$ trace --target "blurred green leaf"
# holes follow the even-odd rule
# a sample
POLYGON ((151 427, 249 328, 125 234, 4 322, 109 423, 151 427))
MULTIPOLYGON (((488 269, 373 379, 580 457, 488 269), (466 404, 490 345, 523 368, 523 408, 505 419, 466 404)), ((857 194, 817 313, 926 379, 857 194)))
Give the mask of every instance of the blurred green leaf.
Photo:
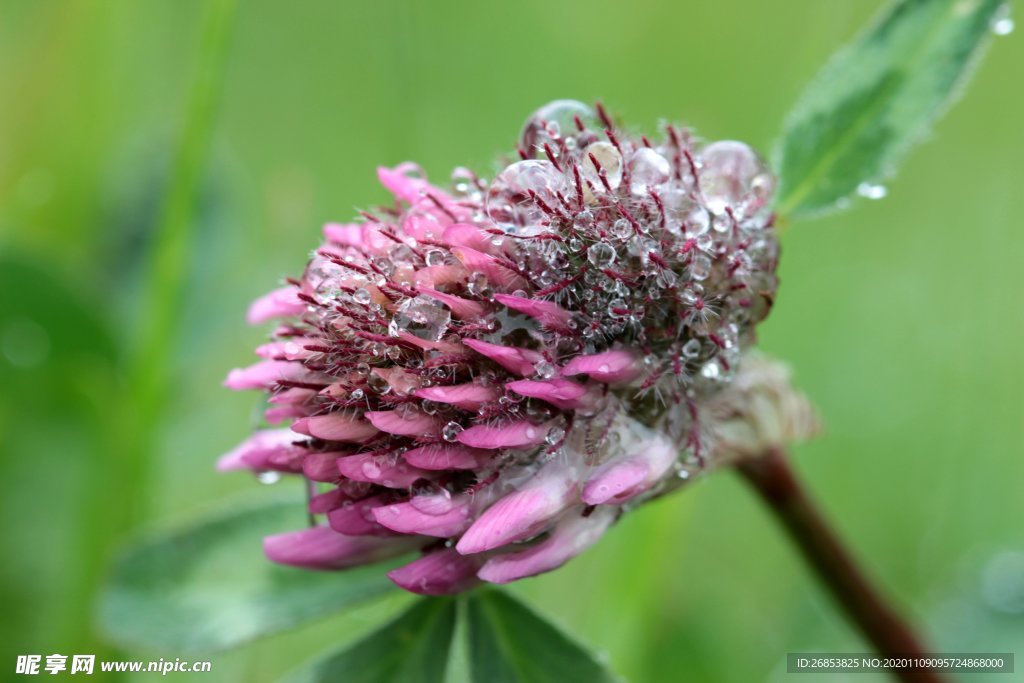
POLYGON ((115 564, 112 576, 100 599, 100 623, 112 639, 125 644, 177 652, 221 650, 263 636, 283 631, 394 589, 381 565, 372 565, 339 572, 316 572, 276 565, 265 559, 261 551, 260 537, 301 526, 305 521, 302 509, 294 503, 281 502, 257 507, 240 505, 224 515, 203 520, 173 533, 157 536, 129 549, 115 564))
POLYGON ((314 683, 342 681, 346 683, 440 683, 444 681, 455 622, 455 602, 448 598, 425 598, 419 600, 409 609, 397 618, 358 642, 306 668, 287 678, 288 683, 314 683))
POLYGON ((864 183, 872 184, 892 172, 894 164, 917 142, 963 86, 989 36, 991 22, 1006 0, 900 0, 892 5, 877 23, 852 44, 839 52, 811 83, 791 113, 773 158, 781 180, 777 210, 784 217, 809 215, 837 208, 864 183))
POLYGON ((562 683, 566 681, 586 681, 590 683, 613 683, 621 680, 581 645, 545 619, 505 592, 493 591, 480 591, 468 597, 467 613, 469 640, 469 657, 472 680, 490 683, 562 683))

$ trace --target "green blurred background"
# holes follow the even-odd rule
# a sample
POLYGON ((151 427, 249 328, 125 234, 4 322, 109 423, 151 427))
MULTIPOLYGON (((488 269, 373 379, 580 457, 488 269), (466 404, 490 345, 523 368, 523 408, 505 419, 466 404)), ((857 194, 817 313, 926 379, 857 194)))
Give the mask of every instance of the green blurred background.
MULTIPOLYGON (((552 98, 600 99, 628 124, 651 132, 662 117, 691 124, 705 137, 743 139, 766 151, 803 86, 833 50, 854 35, 881 4, 875 0, 552 2, 239 2, 217 98, 211 147, 200 179, 192 243, 185 255, 180 317, 153 293, 149 256, 196 69, 206 4, 196 1, 117 2, 6 0, 0 5, 0 479, 3 555, 0 564, 0 679, 11 674, 15 654, 52 652, 172 658, 178 653, 118 653, 92 627, 92 600, 114 548, 140 529, 186 520, 237 496, 270 494, 244 475, 216 475, 213 460, 249 433, 258 399, 220 388, 227 369, 246 363, 266 331, 244 327, 246 303, 301 267, 323 224, 389 199, 375 181, 375 166, 413 159, 442 182, 456 164, 492 173, 494 158, 509 151, 528 112, 552 98), (132 355, 142 328, 157 319, 174 323, 148 354, 132 355)), ((924 629, 937 651, 1024 651, 1024 230, 1024 90, 1024 45, 1017 34, 996 40, 968 92, 904 166, 882 202, 860 202, 849 213, 792 226, 784 236, 781 296, 761 335, 762 348, 787 360, 825 418, 826 434, 796 451, 797 465, 838 527, 886 589, 924 629)), ((638 682, 784 680, 787 651, 866 650, 753 495, 731 473, 719 473, 626 517, 595 549, 556 573, 517 584, 513 590, 607 655, 616 670, 638 682)), ((355 638, 405 600, 402 596, 213 659, 211 680, 267 682, 329 646, 355 638)), ((256 546, 238 562, 262 561, 256 546)))

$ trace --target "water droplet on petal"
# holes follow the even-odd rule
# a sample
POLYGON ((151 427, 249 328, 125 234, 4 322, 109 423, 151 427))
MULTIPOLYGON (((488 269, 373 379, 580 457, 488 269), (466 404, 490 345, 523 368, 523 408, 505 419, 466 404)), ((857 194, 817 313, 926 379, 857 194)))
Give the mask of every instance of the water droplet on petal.
POLYGON ((442 429, 442 437, 445 441, 452 442, 456 441, 459 434, 463 431, 463 426, 456 422, 452 421, 446 424, 442 429))
POLYGON ((391 386, 385 378, 379 374, 373 373, 367 378, 367 386, 373 391, 378 394, 383 395, 387 394, 391 390, 391 386))
POLYGON ((629 239, 635 234, 634 229, 626 219, 620 218, 612 224, 610 231, 613 236, 619 239, 629 239))
POLYGON ((714 214, 723 214, 728 207, 738 213, 752 214, 769 202, 776 183, 754 150, 744 143, 733 141, 719 141, 706 146, 700 154, 701 169, 699 173, 700 188, 706 208, 714 214))
POLYGON ((377 464, 370 460, 367 460, 362 464, 361 469, 362 473, 367 479, 374 480, 381 476, 381 469, 377 464))
POLYGON ((590 263, 599 268, 604 268, 613 264, 617 256, 616 251, 611 245, 601 242, 597 242, 589 247, 587 251, 587 257, 590 263))
POLYGON ((701 376, 709 380, 718 380, 722 374, 722 369, 717 360, 711 360, 703 366, 700 372, 701 376))
POLYGON ((389 335, 394 337, 404 332, 425 340, 438 342, 450 325, 451 315, 449 309, 441 303, 432 298, 424 296, 418 296, 407 300, 400 304, 388 327, 389 335))
POLYGON ((692 258, 690 266, 690 276, 696 280, 705 280, 711 274, 712 262, 710 258, 703 254, 698 254, 692 258))
POLYGON ((533 366, 537 377, 544 380, 553 378, 557 373, 556 369, 553 364, 543 360, 538 362, 533 366))
POLYGON ((554 445, 560 442, 565 437, 565 429, 556 426, 549 429, 545 437, 545 443, 549 445, 554 445))
POLYGON ((272 470, 260 470, 255 472, 255 475, 258 482, 265 485, 274 485, 282 479, 282 475, 280 472, 272 470))
POLYGON ((696 206, 690 213, 687 218, 687 237, 693 237, 698 236, 708 232, 710 224, 710 220, 707 210, 696 206))
POLYGON ((613 190, 618 188, 621 182, 623 170, 622 156, 612 143, 601 141, 589 145, 584 152, 580 170, 583 177, 590 181, 595 191, 600 192, 606 191, 604 184, 600 178, 600 172, 603 172, 610 188, 613 190))
POLYGON ((602 126, 593 109, 584 103, 573 100, 555 100, 539 108, 528 118, 520 135, 520 147, 532 155, 544 155, 543 146, 545 142, 551 143, 563 138, 567 140, 574 138, 579 132, 576 122, 577 118, 587 128, 593 130, 601 130, 602 126))
POLYGON ((514 163, 501 172, 490 185, 486 200, 486 211, 490 219, 505 231, 516 235, 531 236, 545 233, 551 217, 546 209, 557 210, 562 205, 557 195, 568 196, 569 187, 567 178, 547 160, 528 160, 514 163))
POLYGON ((671 173, 671 165, 666 158, 651 148, 641 147, 631 155, 628 166, 630 173, 630 191, 635 195, 646 195, 648 191, 668 181, 671 173))

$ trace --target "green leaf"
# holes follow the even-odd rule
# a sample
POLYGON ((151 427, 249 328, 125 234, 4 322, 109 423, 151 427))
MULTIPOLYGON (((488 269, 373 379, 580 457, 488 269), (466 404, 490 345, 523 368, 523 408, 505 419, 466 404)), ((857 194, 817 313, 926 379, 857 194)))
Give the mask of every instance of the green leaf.
POLYGON ((423 598, 393 621, 354 644, 288 677, 287 683, 319 683, 323 682, 366 683, 444 683, 456 617, 455 601, 449 598, 423 598))
POLYGON ((286 630, 345 607, 383 594, 395 588, 385 576, 387 566, 372 565, 339 572, 315 572, 273 564, 262 554, 261 537, 306 525, 303 508, 291 501, 259 506, 235 506, 228 514, 200 521, 179 531, 158 536, 130 548, 114 565, 112 575, 101 596, 99 608, 100 625, 113 640, 127 645, 169 652, 213 651, 231 647, 252 639, 286 630))
POLYGON ((563 683, 567 681, 586 681, 590 683, 611 683, 622 681, 581 645, 545 619, 503 591, 479 591, 468 597, 467 612, 470 667, 473 681, 492 683, 563 683))
POLYGON ((783 218, 810 215, 841 207, 862 183, 875 183, 894 171, 894 164, 917 142, 963 87, 987 40, 993 18, 1007 0, 899 0, 860 38, 835 55, 807 89, 788 118, 783 136, 776 147, 773 161, 781 181, 776 209, 783 218))

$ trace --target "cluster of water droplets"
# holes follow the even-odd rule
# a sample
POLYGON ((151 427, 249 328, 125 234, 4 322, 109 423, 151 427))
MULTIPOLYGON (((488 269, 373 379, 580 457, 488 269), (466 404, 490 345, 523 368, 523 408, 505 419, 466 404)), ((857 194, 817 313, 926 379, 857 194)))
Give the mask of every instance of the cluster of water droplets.
POLYGON ((501 170, 485 190, 486 217, 518 244, 526 270, 540 294, 574 312, 564 344, 585 352, 623 344, 639 349, 647 358, 648 373, 642 387, 676 395, 680 385, 722 382, 730 377, 743 344, 749 342, 754 324, 765 316, 775 294, 777 248, 769 206, 776 180, 750 146, 737 141, 700 142, 687 130, 668 126, 659 142, 616 128, 603 112, 576 101, 560 100, 540 108, 527 121, 520 136, 520 159, 501 170))

